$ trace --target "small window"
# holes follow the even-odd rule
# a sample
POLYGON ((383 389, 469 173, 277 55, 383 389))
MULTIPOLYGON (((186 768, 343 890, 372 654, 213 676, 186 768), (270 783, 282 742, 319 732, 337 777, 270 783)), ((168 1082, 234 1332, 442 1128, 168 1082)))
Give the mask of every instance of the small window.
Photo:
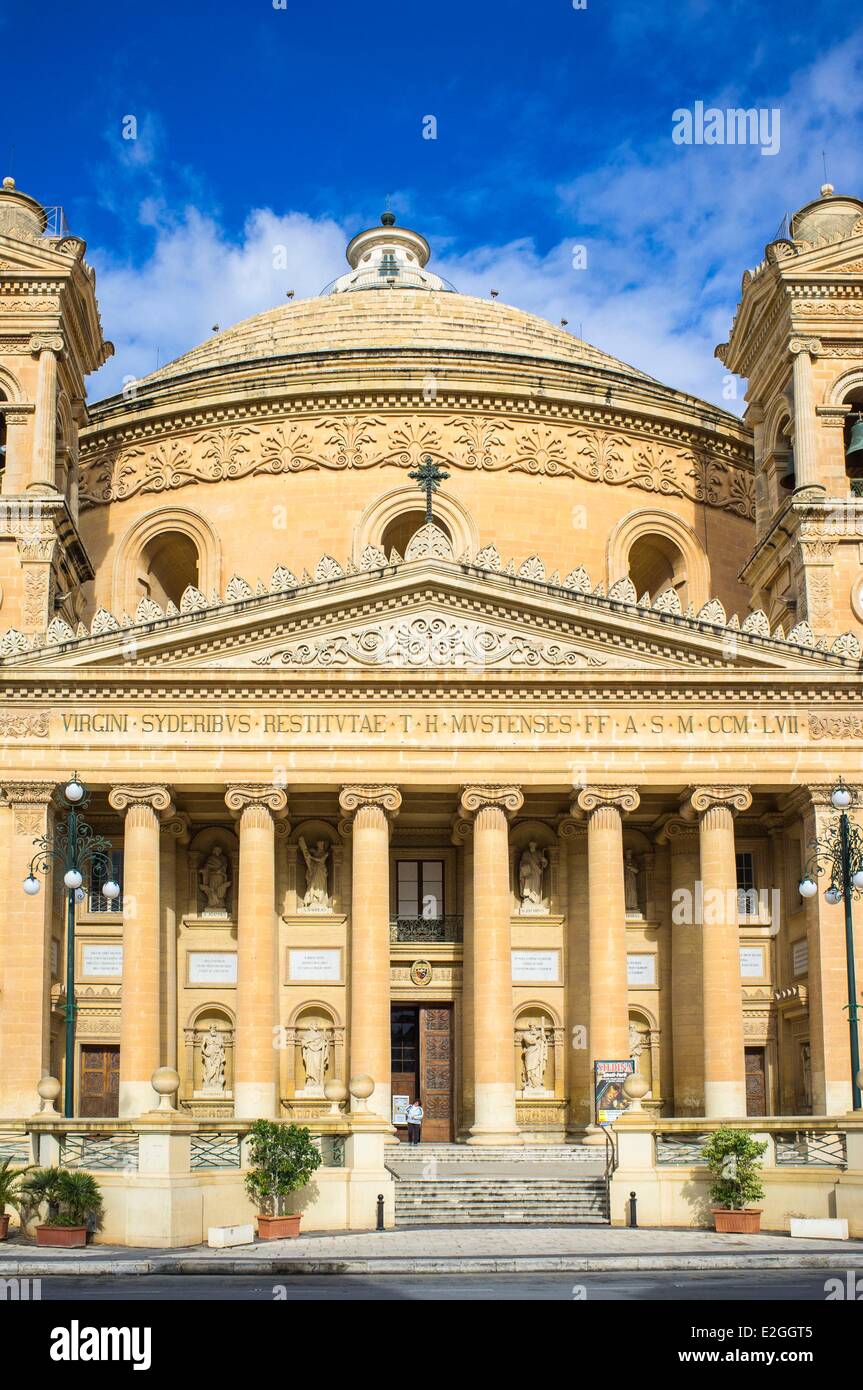
POLYGON ((397 864, 397 915, 399 919, 413 919, 438 920, 444 916, 444 865, 442 860, 400 860, 397 864))
POLYGON ((736 852, 736 864, 738 903, 739 912, 741 916, 755 916, 758 912, 758 899, 755 881, 754 864, 754 857, 752 852, 736 852))
POLYGON ((90 878, 88 909, 91 913, 122 912, 123 906, 123 850, 113 850, 111 857, 111 871, 104 870, 94 865, 90 878), (105 898, 101 891, 103 883, 111 878, 120 885, 121 893, 117 898, 110 900, 105 898))
POLYGON ((408 1073, 416 1071, 418 1056, 418 1010, 414 1007, 400 1007, 394 1006, 391 1013, 391 1069, 393 1073, 408 1073))

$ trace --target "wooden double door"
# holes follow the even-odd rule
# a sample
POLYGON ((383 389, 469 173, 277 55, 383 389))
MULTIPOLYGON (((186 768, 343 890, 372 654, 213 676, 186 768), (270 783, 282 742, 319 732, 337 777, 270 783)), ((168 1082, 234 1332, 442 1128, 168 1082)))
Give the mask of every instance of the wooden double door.
MULTIPOLYGON (((453 1010, 450 1004, 393 1005, 391 1009, 391 1080, 393 1096, 419 1097, 424 1111, 422 1138, 425 1142, 450 1142, 454 1137, 454 1059, 453 1010)), ((406 1140, 408 1130, 402 1125, 397 1125, 399 1139, 406 1140)))
POLYGON ((118 1115, 119 1105, 119 1046, 82 1045, 80 1052, 80 1079, 78 1113, 83 1117, 114 1117, 118 1115))

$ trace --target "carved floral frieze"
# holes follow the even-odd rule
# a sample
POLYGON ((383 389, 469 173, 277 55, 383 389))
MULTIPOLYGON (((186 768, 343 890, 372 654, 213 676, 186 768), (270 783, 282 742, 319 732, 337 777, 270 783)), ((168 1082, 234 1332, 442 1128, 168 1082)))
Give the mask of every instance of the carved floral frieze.
POLYGON ((520 423, 490 416, 389 417, 346 415, 332 418, 286 420, 271 427, 229 426, 181 439, 166 439, 148 446, 126 446, 104 450, 82 464, 81 506, 99 506, 144 493, 161 493, 199 483, 209 483, 259 474, 283 474, 314 470, 359 470, 381 467, 413 469, 427 452, 456 469, 576 478, 696 501, 752 519, 755 515, 753 474, 708 452, 666 447, 665 443, 634 438, 624 433, 541 422, 520 423))

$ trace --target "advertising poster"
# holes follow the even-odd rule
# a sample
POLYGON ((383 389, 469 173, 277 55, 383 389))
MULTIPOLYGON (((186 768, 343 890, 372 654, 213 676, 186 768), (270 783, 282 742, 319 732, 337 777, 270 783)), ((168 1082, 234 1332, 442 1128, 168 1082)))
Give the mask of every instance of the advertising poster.
POLYGON ((635 1071, 635 1061, 630 1058, 625 1060, 596 1060, 595 1065, 595 1106, 596 1122, 600 1124, 610 1124, 627 1108, 628 1102, 623 1092, 623 1085, 629 1075, 635 1071))

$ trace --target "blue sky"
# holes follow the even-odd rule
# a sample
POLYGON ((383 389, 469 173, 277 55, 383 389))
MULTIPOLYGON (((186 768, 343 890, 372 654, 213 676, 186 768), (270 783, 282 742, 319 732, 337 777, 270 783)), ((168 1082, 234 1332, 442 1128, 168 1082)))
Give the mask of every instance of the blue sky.
POLYGON ((307 297, 343 270, 346 238, 377 219, 388 193, 398 217, 429 236, 436 268, 466 294, 499 291, 501 299, 545 316, 670 383, 739 410, 743 401, 730 399, 712 348, 727 335, 743 269, 758 262, 784 215, 819 193, 823 149, 836 190, 863 196, 863 23, 846 0, 653 4, 646 0, 550 0, 360 6, 339 0, 250 0, 78 6, 45 0, 6 7, 0 23, 3 50, 34 57, 4 69, 0 165, 46 204, 60 203, 96 269, 104 329, 118 354, 90 384, 91 397, 103 395, 250 313, 283 302, 287 288, 307 297), (757 146, 678 146, 671 139, 673 111, 696 103, 780 110, 780 152, 766 157, 757 146), (122 139, 124 117, 136 117, 137 140, 122 139), (274 267, 274 246, 286 246, 287 269, 274 267), (423 120, 437 120, 437 139, 423 139, 423 120), (586 267, 572 264, 575 246, 586 247, 586 267))

